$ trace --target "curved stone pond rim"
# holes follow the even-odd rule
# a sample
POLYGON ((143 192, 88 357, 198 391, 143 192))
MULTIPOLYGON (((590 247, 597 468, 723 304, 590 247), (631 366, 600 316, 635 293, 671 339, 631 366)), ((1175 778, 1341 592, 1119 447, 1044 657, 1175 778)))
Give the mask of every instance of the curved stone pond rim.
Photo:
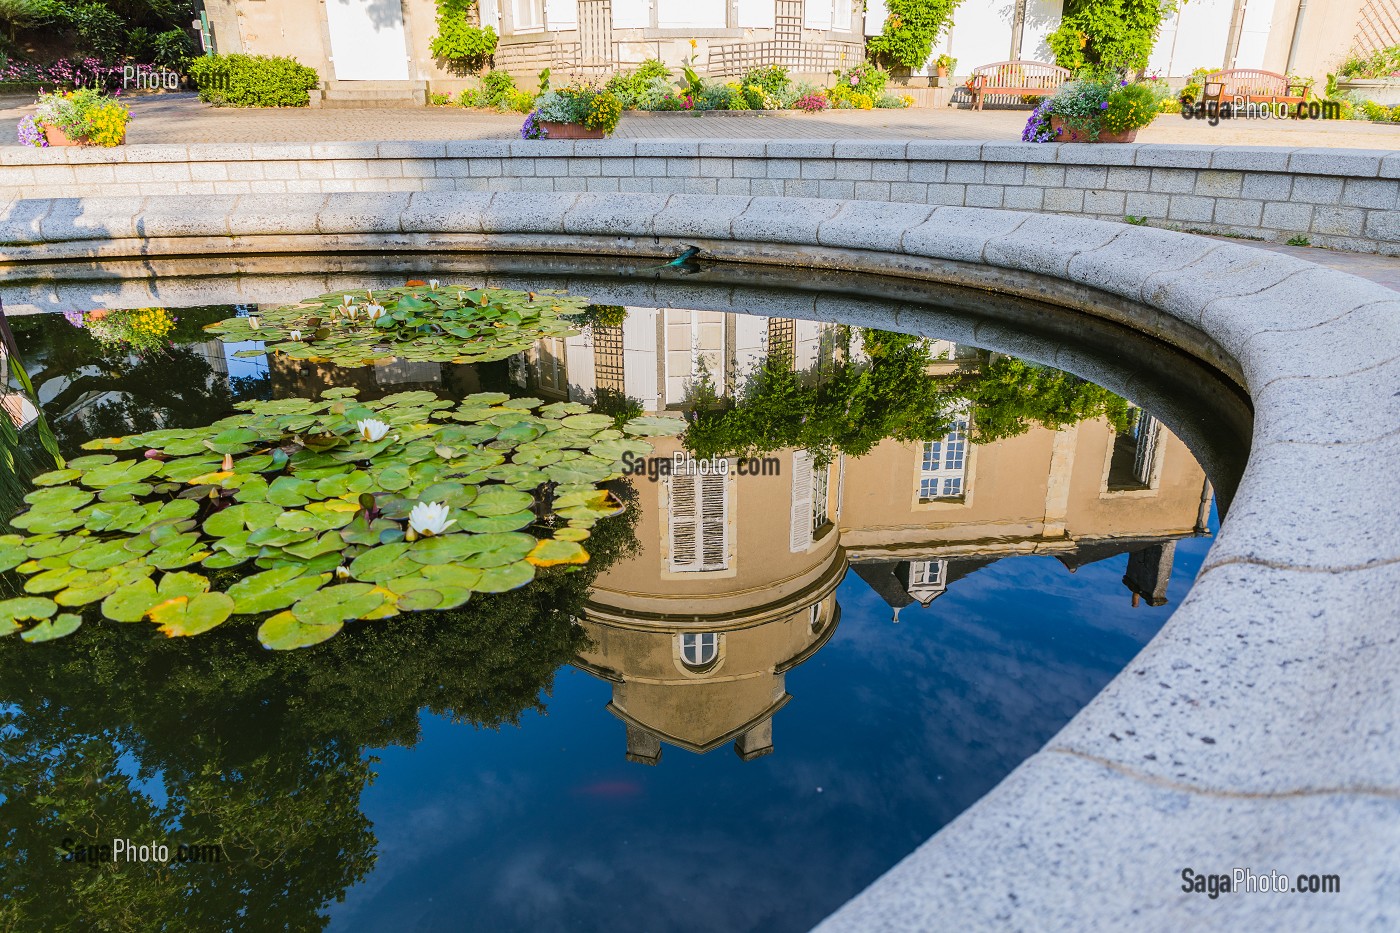
MULTIPOLYGON (((1359 929, 1392 926, 1400 913, 1392 874, 1400 856, 1400 638, 1394 623, 1400 588, 1400 471, 1388 468, 1400 455, 1400 299, 1390 289, 1289 257, 1169 232, 1080 219, 989 210, 795 198, 497 193, 489 196, 433 195, 433 208, 374 212, 372 196, 326 197, 314 217, 294 208, 222 219, 241 232, 220 237, 156 229, 160 205, 76 205, 93 223, 59 244, 40 236, 3 248, 4 266, 58 258, 153 261, 160 256, 339 252, 411 249, 562 250, 638 258, 675 255, 677 244, 704 242, 719 259, 790 265, 799 279, 815 268, 858 270, 912 281, 963 284, 1047 301, 1128 326, 1201 359, 1246 388, 1254 410, 1251 454, 1227 518, 1190 594, 1163 630, 1063 731, 986 796, 820 926, 824 931, 1135 928, 1359 929), (1180 893, 1180 870, 1226 871, 1235 868, 1340 874, 1342 893, 1323 897, 1240 895, 1211 901, 1180 893), (345 235, 326 220, 340 207, 393 232, 345 235)), ((43 215, 52 205, 11 206, 43 215)))

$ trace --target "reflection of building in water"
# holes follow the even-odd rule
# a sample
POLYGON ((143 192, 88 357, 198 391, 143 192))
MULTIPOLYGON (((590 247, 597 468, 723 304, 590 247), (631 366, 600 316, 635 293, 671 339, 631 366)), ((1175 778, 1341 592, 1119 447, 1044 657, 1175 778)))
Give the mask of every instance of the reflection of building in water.
MULTIPOLYGON (((1069 569, 1127 552, 1125 583, 1135 603, 1164 604, 1176 538, 1204 533, 1212 493, 1202 471, 1182 442, 1147 414, 1134 410, 1131 429, 1120 436, 1104 418, 1054 430, 1042 428, 982 446, 970 443, 971 415, 958 415, 945 436, 922 445, 884 440, 869 455, 820 466, 805 451, 779 450, 763 475, 695 475, 634 479, 641 553, 601 573, 583 621, 595 645, 580 657, 579 666, 614 685, 609 709, 626 724, 628 759, 655 763, 664 742, 701 753, 731 740, 746 759, 773 749, 773 715, 788 701, 784 674, 819 650, 840 618, 833 594, 848 565, 891 607, 894 621, 908 604, 930 605, 951 586, 1004 556, 1053 555, 1069 569)), ((791 353, 798 368, 817 373, 833 359, 831 325, 733 314, 630 308, 624 326, 539 343, 515 377, 535 395, 592 401, 605 389, 638 401, 647 413, 683 408, 705 372, 720 395, 739 394, 768 351, 791 353)), ((968 365, 957 347, 939 342, 930 375, 968 365)), ((674 438, 658 443, 656 456, 668 458, 680 447, 674 438)))

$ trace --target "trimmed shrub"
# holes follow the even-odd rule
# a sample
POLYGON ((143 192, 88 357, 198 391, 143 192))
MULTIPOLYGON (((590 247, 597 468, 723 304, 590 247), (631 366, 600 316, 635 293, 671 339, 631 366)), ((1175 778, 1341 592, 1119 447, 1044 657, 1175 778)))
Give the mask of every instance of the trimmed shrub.
POLYGON ((252 107, 301 107, 309 105, 310 91, 319 86, 319 74, 312 68, 302 65, 293 58, 230 54, 199 57, 189 65, 189 75, 198 89, 201 100, 219 106, 252 107))

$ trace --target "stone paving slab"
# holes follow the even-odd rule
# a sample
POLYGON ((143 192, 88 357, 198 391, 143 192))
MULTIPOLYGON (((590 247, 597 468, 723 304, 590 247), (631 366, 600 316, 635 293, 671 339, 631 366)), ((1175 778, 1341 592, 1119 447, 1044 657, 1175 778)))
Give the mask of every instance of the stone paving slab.
MULTIPOLYGON (((190 142, 226 143, 413 140, 517 139, 522 115, 446 108, 377 109, 245 109, 209 107, 188 93, 129 98, 134 117, 129 132, 129 143, 190 142)), ((816 116, 791 112, 737 115, 625 114, 614 138, 723 138, 883 140, 888 139, 965 139, 1019 141, 1028 113, 1021 110, 972 111, 946 107, 908 110, 830 111, 816 116)), ((1400 145, 1400 127, 1353 121, 1228 121, 1215 126, 1166 114, 1138 134, 1139 143, 1195 143, 1207 146, 1253 146, 1316 147, 1324 159, 1328 149, 1349 148, 1395 151, 1400 145)), ((33 108, 0 110, 0 141, 14 142, 16 122, 33 108)))

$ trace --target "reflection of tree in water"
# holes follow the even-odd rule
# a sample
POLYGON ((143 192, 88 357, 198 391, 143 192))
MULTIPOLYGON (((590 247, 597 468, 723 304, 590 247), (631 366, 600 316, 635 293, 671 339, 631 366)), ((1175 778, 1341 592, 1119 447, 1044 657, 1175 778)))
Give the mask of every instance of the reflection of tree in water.
POLYGON ((480 728, 516 724, 525 710, 542 710, 556 669, 573 658, 585 640, 573 622, 596 574, 637 545, 632 533, 635 508, 601 523, 588 541, 594 561, 574 572, 552 571, 525 588, 475 601, 448 613, 414 613, 367 624, 311 649, 281 653, 258 649, 243 624, 231 623, 194 641, 161 639, 145 626, 92 625, 70 639, 41 647, 0 640, 0 823, 7 863, 0 881, 0 929, 314 929, 325 925, 321 911, 372 870, 377 839, 359 807, 360 792, 374 776, 365 749, 418 742, 421 710, 480 728), (85 866, 60 862, 62 840, 109 844, 115 838, 171 844, 220 843, 225 857, 219 864, 85 866))
POLYGON ((70 456, 89 437, 119 435, 165 427, 187 427, 211 423, 226 414, 235 400, 263 395, 265 379, 221 379, 204 353, 203 325, 229 316, 227 307, 182 310, 168 350, 141 356, 99 343, 85 329, 73 327, 59 316, 36 316, 11 320, 35 385, 65 454, 70 456), (49 384, 58 384, 57 392, 45 390, 49 384))
POLYGON ((711 403, 698 405, 682 441, 698 457, 753 456, 785 448, 806 448, 820 464, 838 452, 854 457, 864 456, 886 438, 907 442, 938 440, 946 432, 954 411, 970 416, 973 443, 988 443, 1024 433, 1036 424, 1053 430, 1103 415, 1120 431, 1127 423, 1128 402, 1103 388, 1059 370, 980 350, 939 372, 930 372, 935 360, 926 339, 875 329, 859 329, 861 355, 851 353, 851 328, 837 328, 837 349, 833 363, 808 373, 795 371, 790 351, 770 353, 735 403, 706 390, 703 379, 695 395, 711 403))

